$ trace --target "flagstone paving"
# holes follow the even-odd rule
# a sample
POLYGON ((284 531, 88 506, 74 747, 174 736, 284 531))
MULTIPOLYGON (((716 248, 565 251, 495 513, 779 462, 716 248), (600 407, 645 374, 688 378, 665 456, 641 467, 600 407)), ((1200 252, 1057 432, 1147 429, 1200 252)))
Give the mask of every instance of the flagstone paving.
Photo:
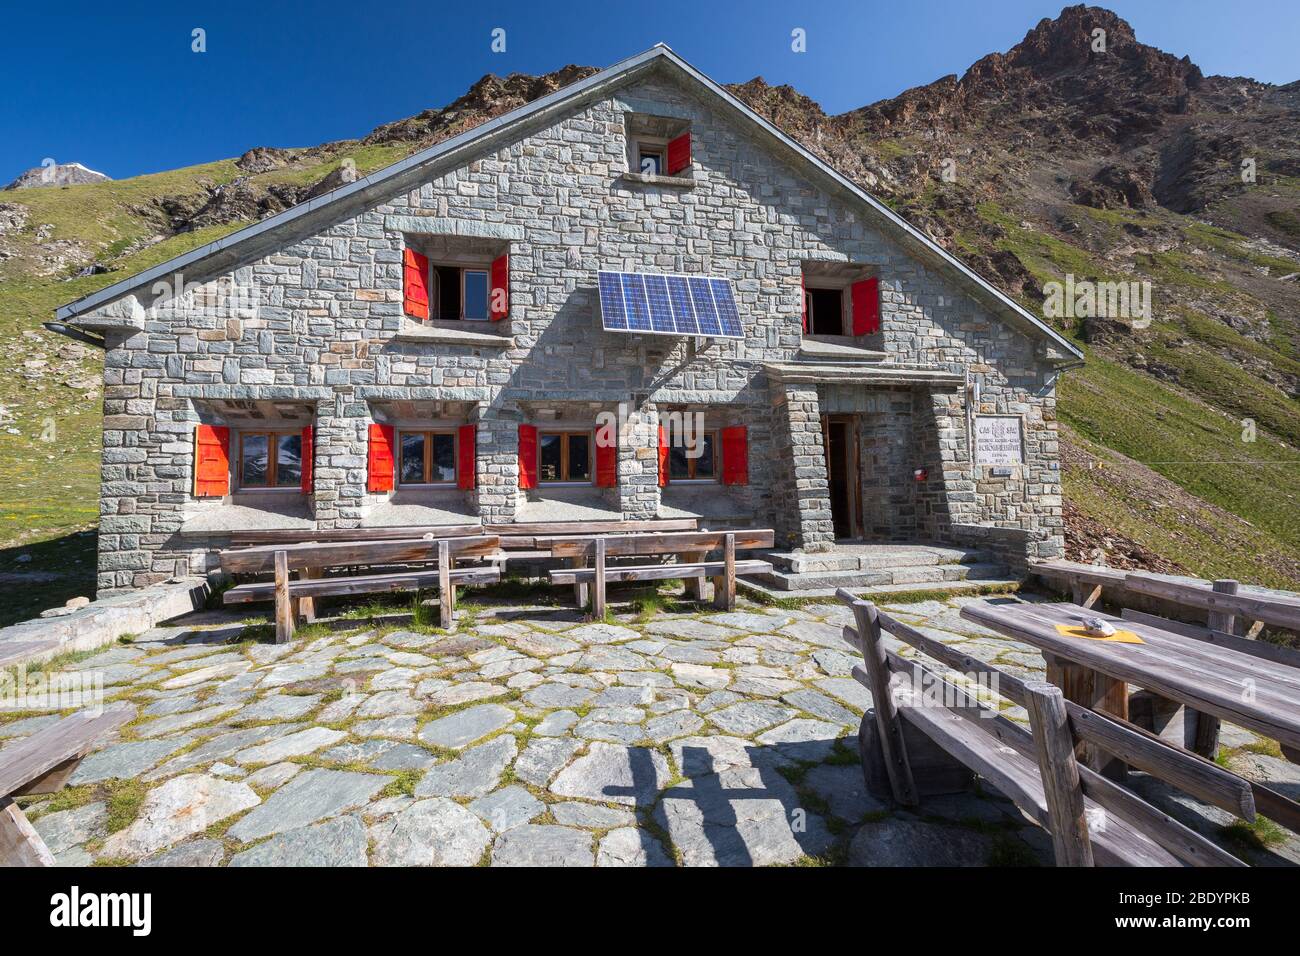
MULTIPOLYGON (((777 865, 814 862, 868 865, 1052 862, 1050 839, 999 795, 986 791, 931 799, 911 813, 866 792, 855 737, 871 695, 850 675, 856 658, 840 637, 850 613, 834 603, 793 609, 743 605, 736 612, 656 613, 647 620, 620 614, 610 623, 585 623, 576 611, 502 603, 474 605, 456 635, 339 620, 316 626, 288 646, 257 643, 238 615, 210 611, 161 627, 68 665, 110 674, 109 699, 133 703, 138 717, 86 759, 62 793, 21 801, 59 863, 167 866, 395 866, 418 865, 567 866, 777 865)), ((1038 653, 959 618, 964 598, 885 606, 922 631, 981 659, 1041 675, 1038 653)), ((1295 768, 1267 753, 1268 746, 1240 728, 1224 728, 1233 766, 1296 790, 1295 768)), ((1150 799, 1206 834, 1222 834, 1224 815, 1148 782, 1150 799)), ((50 722, 47 714, 0 712, 0 745, 7 747, 50 722)), ((1269 849, 1269 862, 1300 862, 1300 844, 1289 836, 1269 849)))

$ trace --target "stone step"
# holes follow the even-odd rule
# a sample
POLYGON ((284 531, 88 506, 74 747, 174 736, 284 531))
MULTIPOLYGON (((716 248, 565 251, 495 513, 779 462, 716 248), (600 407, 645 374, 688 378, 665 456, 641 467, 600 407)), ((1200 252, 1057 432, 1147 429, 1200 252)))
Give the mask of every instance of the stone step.
POLYGON ((779 591, 800 592, 815 589, 853 588, 892 585, 917 585, 940 584, 966 580, 1006 579, 1010 571, 1003 565, 992 562, 978 562, 969 564, 955 564, 897 567, 889 569, 856 569, 813 571, 798 573, 776 570, 770 573, 753 576, 779 591))
MULTIPOLYGON (((1023 583, 1021 579, 1006 577, 986 579, 972 579, 931 584, 888 584, 856 587, 847 585, 838 585, 863 598, 882 601, 888 598, 924 591, 928 594, 935 592, 953 596, 1011 592, 1019 588, 1023 583)), ((810 588, 798 591, 782 590, 774 587, 769 583, 750 578, 738 579, 738 588, 762 599, 778 600, 796 598, 818 601, 835 599, 836 587, 810 588)))
POLYGON ((780 552, 769 552, 764 555, 780 570, 794 574, 848 571, 890 571, 901 568, 930 568, 941 566, 988 563, 994 559, 989 552, 978 549, 930 545, 848 545, 838 545, 834 551, 822 553, 780 552))

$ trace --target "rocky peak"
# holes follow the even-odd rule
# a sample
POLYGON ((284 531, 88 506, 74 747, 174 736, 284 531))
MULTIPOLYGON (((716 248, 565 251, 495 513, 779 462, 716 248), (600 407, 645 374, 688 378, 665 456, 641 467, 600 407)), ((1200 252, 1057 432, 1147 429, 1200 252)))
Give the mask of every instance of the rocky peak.
POLYGON ((91 169, 78 162, 64 164, 52 163, 47 164, 27 170, 4 188, 8 190, 57 186, 69 186, 110 180, 111 177, 91 169))

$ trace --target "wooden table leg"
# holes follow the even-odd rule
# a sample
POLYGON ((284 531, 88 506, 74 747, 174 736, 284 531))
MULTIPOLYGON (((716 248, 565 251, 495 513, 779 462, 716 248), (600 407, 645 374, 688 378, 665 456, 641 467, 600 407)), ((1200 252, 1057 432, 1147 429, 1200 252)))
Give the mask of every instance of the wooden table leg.
POLYGON ((734 611, 735 607, 736 584, 735 573, 735 535, 729 532, 724 538, 724 574, 715 579, 714 605, 728 611, 734 611))
POLYGON ((606 609, 606 583, 605 579, 606 567, 606 543, 604 538, 596 538, 594 545, 595 549, 592 614, 595 621, 603 621, 606 609))
MULTIPOLYGON (((1128 719, 1128 689, 1125 683, 1088 668, 1049 654, 1044 656, 1047 662, 1047 681, 1061 689, 1065 698, 1086 708, 1128 719)), ((1079 742, 1076 748, 1077 758, 1087 766, 1112 780, 1124 780, 1128 769, 1123 762, 1091 744, 1079 742)))
POLYGON ((282 550, 274 553, 275 583, 275 610, 276 644, 286 643, 293 640, 295 629, 294 605, 290 595, 287 553, 282 550))
MULTIPOLYGON (((317 609, 314 597, 306 596, 297 599, 298 612, 306 624, 314 623, 317 619, 317 609)), ((304 568, 301 573, 301 578, 305 580, 320 579, 323 575, 323 570, 319 568, 304 568)))
MULTIPOLYGON (((574 583, 574 596, 575 602, 578 608, 585 608, 588 602, 589 587, 586 582, 579 581, 574 583)), ((574 556, 570 561, 572 567, 577 568, 585 568, 586 564, 586 560, 585 556, 574 556)))
MULTIPOLYGON (((1220 731, 1220 719, 1214 715, 1198 712, 1188 708, 1186 712, 1186 737, 1188 749, 1209 759, 1214 759, 1218 751, 1220 731)), ((1207 624, 1209 628, 1231 634, 1236 632, 1236 616, 1212 610, 1208 615, 1207 624)), ((1213 581, 1212 588, 1215 592, 1227 594, 1236 594, 1239 588, 1239 582, 1231 579, 1221 579, 1213 581)))
MULTIPOLYGON (((705 600, 705 578, 702 574, 694 577, 688 577, 684 579, 684 595, 687 600, 701 601, 705 600)), ((690 552, 683 555, 683 563, 701 563, 707 558, 708 551, 690 552)))
POLYGON ((27 819, 21 808, 8 797, 2 797, 0 801, 0 867, 51 867, 55 865, 53 855, 27 819))
POLYGON ((438 542, 438 560, 440 615, 440 626, 448 632, 454 629, 454 594, 450 580, 451 562, 448 542, 443 540, 438 542))

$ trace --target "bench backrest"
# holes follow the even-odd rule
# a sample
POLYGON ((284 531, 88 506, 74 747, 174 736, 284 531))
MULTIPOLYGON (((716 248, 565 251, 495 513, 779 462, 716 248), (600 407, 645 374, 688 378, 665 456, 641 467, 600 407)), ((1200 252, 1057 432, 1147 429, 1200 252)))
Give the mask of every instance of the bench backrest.
POLYGON ((1300 595, 1276 595, 1256 589, 1227 593, 1215 590, 1208 582, 1203 584, 1169 579, 1141 573, 1128 573, 1125 578, 1124 587, 1138 594, 1174 601, 1180 604, 1230 616, 1239 616, 1300 632, 1300 595))
POLYGON ((589 557, 594 554, 596 538, 604 538, 606 557, 644 556, 706 552, 722 548, 728 535, 733 535, 735 548, 739 550, 774 547, 774 532, 770 529, 692 532, 544 538, 538 538, 538 548, 548 548, 553 556, 559 558, 589 557))
POLYGON ((439 538, 480 535, 486 532, 481 524, 432 526, 406 526, 386 528, 310 529, 303 530, 281 529, 230 532, 229 541, 232 548, 239 548, 275 544, 324 543, 355 541, 422 539, 425 534, 432 534, 439 538))
POLYGON ((220 552, 221 567, 228 573, 256 573, 274 570, 275 553, 285 551, 290 569, 323 568, 350 565, 360 566, 437 561, 440 540, 446 541, 451 556, 457 558, 479 557, 495 553, 501 541, 497 535, 480 535, 439 539, 387 540, 268 545, 220 552))
MULTIPOLYGON (((889 689, 893 673, 941 692, 936 696, 926 695, 926 703, 934 700, 1026 756, 1037 759, 1047 798, 1072 788, 1126 820, 1180 860, 1196 865, 1241 865, 1240 861, 1131 793, 1084 766, 1076 765, 1072 756, 1079 741, 1089 743, 1201 799, 1251 821, 1255 816, 1254 789, 1247 781, 1208 760, 1168 744, 1160 738, 1122 720, 1063 701, 1059 721, 1045 720, 1042 710, 1045 688, 1059 698, 1059 692, 1039 682, 1028 682, 942 643, 840 588, 836 597, 854 609, 856 626, 844 627, 844 640, 862 652, 877 708, 884 699, 892 709, 896 698, 889 689), (882 631, 910 645, 948 669, 975 676, 979 687, 1028 709, 1033 731, 1029 734, 985 704, 965 686, 949 681, 939 670, 896 654, 879 640, 882 631), (1055 738, 1061 745, 1053 749, 1048 738, 1055 738)), ((1063 842, 1088 842, 1087 827, 1081 833, 1053 834, 1060 858, 1063 842)), ((901 735, 895 735, 894 746, 903 747, 901 735)))

